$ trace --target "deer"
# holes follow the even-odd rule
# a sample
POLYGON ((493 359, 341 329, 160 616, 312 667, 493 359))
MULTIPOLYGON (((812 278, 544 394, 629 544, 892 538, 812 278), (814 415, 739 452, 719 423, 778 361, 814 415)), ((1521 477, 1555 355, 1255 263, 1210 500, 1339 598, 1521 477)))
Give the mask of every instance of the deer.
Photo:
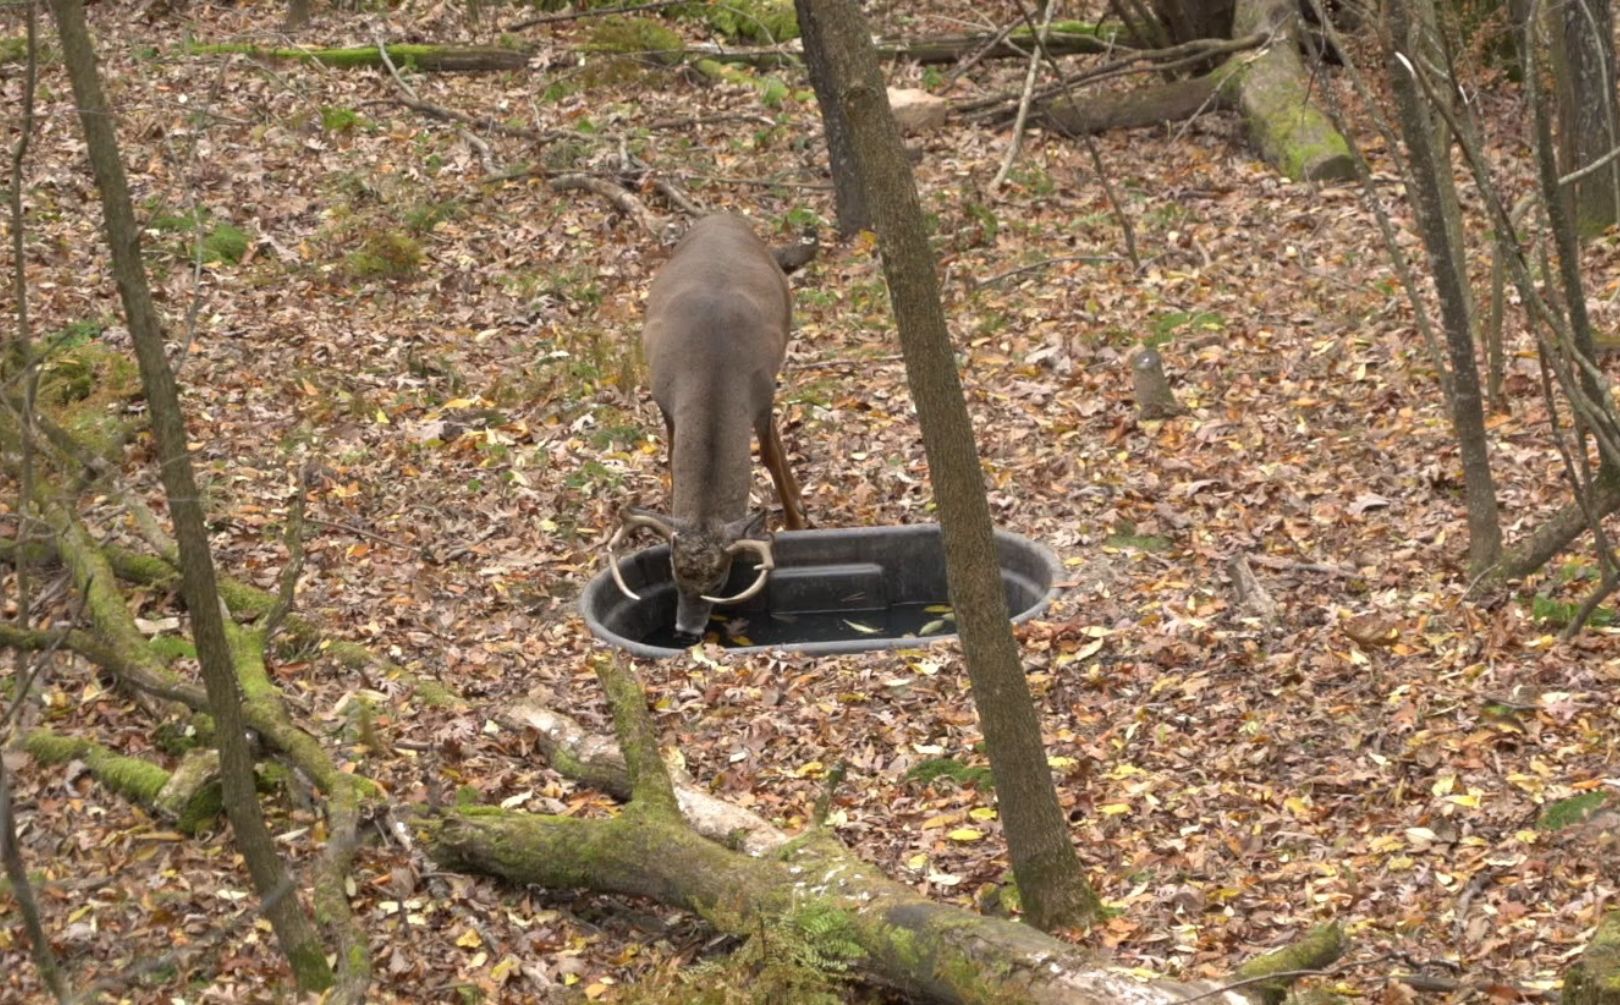
POLYGON ((617 587, 633 601, 642 598, 628 587, 619 568, 619 545, 637 529, 649 529, 667 540, 677 597, 675 629, 681 636, 701 638, 714 606, 740 603, 761 593, 775 564, 764 510, 748 513, 752 477, 751 440, 758 439, 760 455, 781 501, 785 526, 796 531, 806 526, 799 487, 790 470, 774 414, 774 394, 790 334, 791 297, 786 276, 772 252, 743 217, 719 213, 696 221, 655 276, 648 293, 641 337, 653 397, 665 422, 673 502, 669 515, 639 508, 633 499, 619 511, 619 523, 607 545, 609 567, 617 587), (734 557, 752 553, 759 571, 750 585, 731 596, 716 596, 727 581, 734 557))

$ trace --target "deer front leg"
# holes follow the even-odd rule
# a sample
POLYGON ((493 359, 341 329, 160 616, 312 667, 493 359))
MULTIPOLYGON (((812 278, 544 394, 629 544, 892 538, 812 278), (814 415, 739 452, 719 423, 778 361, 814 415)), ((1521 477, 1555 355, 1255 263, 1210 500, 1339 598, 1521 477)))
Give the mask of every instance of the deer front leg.
POLYGON ((770 473, 784 509, 784 522, 788 530, 804 529, 807 525, 800 493, 800 488, 788 466, 784 449, 773 415, 767 411, 762 423, 756 429, 760 444, 762 460, 770 473))

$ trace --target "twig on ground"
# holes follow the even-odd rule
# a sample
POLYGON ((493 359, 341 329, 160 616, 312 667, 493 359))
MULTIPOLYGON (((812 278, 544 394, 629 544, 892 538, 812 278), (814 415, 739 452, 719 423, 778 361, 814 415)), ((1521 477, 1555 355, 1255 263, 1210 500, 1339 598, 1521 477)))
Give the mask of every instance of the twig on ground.
POLYGON ((1044 5, 1041 24, 1035 31, 1035 45, 1030 51, 1023 88, 1007 149, 998 171, 989 184, 990 191, 995 192, 1004 185, 1020 151, 1040 65, 1044 38, 1055 8, 1055 2, 1048 0, 1044 5))
MULTIPOLYGON (((393 80, 409 99, 408 104, 420 111, 426 106, 435 110, 428 113, 447 120, 459 122, 457 114, 423 101, 405 81, 390 56, 386 42, 379 36, 375 42, 381 60, 388 70, 393 80)), ((488 143, 465 127, 461 127, 457 130, 478 154, 487 172, 493 174, 499 171, 488 143)))
POLYGON ((304 517, 305 523, 350 533, 363 537, 403 550, 417 550, 416 546, 405 543, 348 523, 309 516, 304 517))
POLYGON ((757 113, 723 113, 710 115, 663 119, 647 124, 645 128, 655 131, 685 129, 693 126, 736 121, 747 121, 772 129, 778 124, 767 116, 757 113))
POLYGON ((288 554, 288 560, 282 572, 277 597, 262 621, 264 644, 267 650, 283 620, 293 607, 296 587, 304 566, 304 540, 306 497, 308 488, 308 468, 302 466, 289 514, 284 539, 288 554))
POLYGON ((489 117, 478 117, 433 104, 416 97, 395 96, 363 103, 361 107, 374 104, 397 104, 435 119, 542 144, 552 142, 568 134, 555 130, 539 131, 503 123, 489 117))
POLYGON ((1279 571, 1296 571, 1311 572, 1343 577, 1352 577, 1359 574, 1356 569, 1329 563, 1308 562, 1299 560, 1263 554, 1253 554, 1248 556, 1248 561, 1256 565, 1279 571))
POLYGON ((972 280, 973 289, 991 286, 1020 275, 1068 262, 1084 262, 1090 264, 1100 264, 1127 261, 1120 255, 1072 255, 1047 258, 1012 269, 983 280, 972 280))
POLYGON ((665 227, 664 221, 650 211, 641 200, 622 186, 606 179, 584 174, 572 173, 551 177, 547 184, 555 191, 584 190, 603 197, 655 238, 662 238, 665 227))
POLYGON ((652 0, 652 2, 585 9, 533 17, 507 26, 502 31, 515 32, 540 25, 563 22, 593 17, 651 11, 690 2, 690 0, 652 0))

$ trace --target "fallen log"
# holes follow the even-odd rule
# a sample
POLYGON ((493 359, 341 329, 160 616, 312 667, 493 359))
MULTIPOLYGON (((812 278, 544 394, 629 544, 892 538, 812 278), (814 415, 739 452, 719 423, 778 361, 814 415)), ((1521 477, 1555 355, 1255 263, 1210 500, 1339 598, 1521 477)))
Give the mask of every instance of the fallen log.
MULTIPOLYGON (((919 1000, 958 1003, 1020 1002, 1032 1005, 1155 1005, 1196 999, 1218 1005, 1249 1005, 1253 999, 1212 982, 1176 982, 1140 978, 1087 951, 1019 923, 933 902, 860 861, 822 828, 789 840, 764 824, 750 831, 752 855, 700 836, 677 809, 680 792, 661 767, 644 694, 633 676, 609 657, 598 657, 595 668, 609 695, 624 755, 604 738, 587 738, 581 731, 551 730, 546 735, 555 768, 618 788, 628 779, 631 801, 615 818, 584 819, 486 807, 458 807, 421 812, 413 823, 428 855, 445 868, 497 875, 519 883, 645 896, 694 912, 722 931, 746 936, 789 928, 837 930, 845 964, 855 973, 919 1000)), ((1289 961, 1319 967, 1343 949, 1336 929, 1317 931, 1289 961)))
POLYGON ((1334 181, 1352 178, 1353 168, 1348 144, 1310 99, 1307 73, 1299 54, 1299 18, 1291 0, 1238 0, 1233 30, 1234 40, 1266 40, 1256 52, 1235 54, 1208 74, 1111 95, 1078 95, 1075 89, 1087 81, 1084 75, 1058 93, 1043 95, 1037 103, 1037 118, 1073 134, 1090 134, 1118 128, 1139 128, 1184 120, 1207 111, 1236 110, 1241 115, 1252 145, 1263 160, 1293 180, 1334 181))
POLYGON ((526 69, 530 58, 529 51, 488 46, 467 46, 432 44, 389 44, 384 47, 370 46, 323 48, 265 46, 248 43, 191 44, 186 51, 195 55, 245 55, 256 59, 315 63, 337 69, 370 68, 387 69, 381 49, 386 48, 388 60, 400 67, 429 72, 482 72, 526 69))

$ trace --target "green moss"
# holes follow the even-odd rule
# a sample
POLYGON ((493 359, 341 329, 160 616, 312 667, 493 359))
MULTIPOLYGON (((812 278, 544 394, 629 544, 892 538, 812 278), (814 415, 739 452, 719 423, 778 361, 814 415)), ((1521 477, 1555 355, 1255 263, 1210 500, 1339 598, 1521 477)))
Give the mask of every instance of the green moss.
POLYGON ((408 234, 390 230, 372 231, 363 237, 359 247, 345 257, 344 270, 349 277, 362 280, 380 278, 395 280, 405 279, 415 275, 424 258, 420 244, 408 234))
POLYGON ((666 65, 678 63, 685 47, 684 42, 679 34, 653 18, 643 17, 609 16, 601 20, 592 30, 583 47, 585 51, 610 54, 644 56, 666 65))
POLYGON ((177 757, 202 746, 194 723, 185 721, 169 720, 158 725, 153 734, 153 739, 157 749, 170 756, 177 757))
POLYGON ((76 759, 83 761, 97 780, 119 794, 144 805, 150 806, 169 779, 169 773, 159 767, 138 759, 122 756, 92 741, 59 735, 43 730, 36 730, 25 737, 24 748, 43 764, 57 764, 76 759))
POLYGON ((167 664, 172 664, 176 659, 183 658, 196 659, 195 646, 186 638, 176 635, 161 635, 151 638, 148 644, 154 655, 167 664))
POLYGON ((343 133, 370 126, 369 122, 355 110, 340 106, 323 106, 320 111, 322 127, 325 131, 343 133))
POLYGON ((137 367, 130 355, 93 341, 54 354, 46 359, 41 368, 39 403, 47 414, 98 456, 111 460, 119 458, 128 426, 122 413, 127 403, 140 397, 142 391, 137 367))
POLYGON ((51 334, 46 340, 53 353, 78 348, 100 337, 108 326, 108 319, 99 317, 81 319, 71 323, 60 330, 51 334))
POLYGON ((906 779, 930 784, 942 778, 947 778, 962 786, 977 786, 988 790, 992 788, 990 768, 980 765, 968 765, 954 759, 946 757, 926 760, 915 765, 907 772, 906 779))
POLYGON ((1556 831, 1583 823, 1610 802, 1609 795, 1603 791, 1590 791, 1579 795, 1547 804, 1542 811, 1536 825, 1539 830, 1556 831))
POLYGON ((415 695, 422 704, 437 708, 452 708, 461 705, 463 701, 455 692, 434 681, 423 679, 417 679, 414 684, 415 695))
POLYGON ((793 0, 729 0, 722 4, 707 3, 687 5, 677 9, 682 16, 698 18, 729 40, 768 45, 792 40, 800 36, 793 0))
POLYGON ((222 262, 232 264, 239 263, 247 252, 250 242, 249 235, 242 229, 230 223, 218 223, 206 233, 201 242, 201 258, 206 263, 215 263, 222 262))
POLYGON ((291 768, 281 762, 268 760, 255 763, 256 788, 261 792, 268 794, 295 790, 297 786, 296 776, 291 768))
POLYGON ((27 57, 28 44, 26 36, 17 36, 13 37, 0 38, 0 66, 15 63, 25 62, 27 57))

